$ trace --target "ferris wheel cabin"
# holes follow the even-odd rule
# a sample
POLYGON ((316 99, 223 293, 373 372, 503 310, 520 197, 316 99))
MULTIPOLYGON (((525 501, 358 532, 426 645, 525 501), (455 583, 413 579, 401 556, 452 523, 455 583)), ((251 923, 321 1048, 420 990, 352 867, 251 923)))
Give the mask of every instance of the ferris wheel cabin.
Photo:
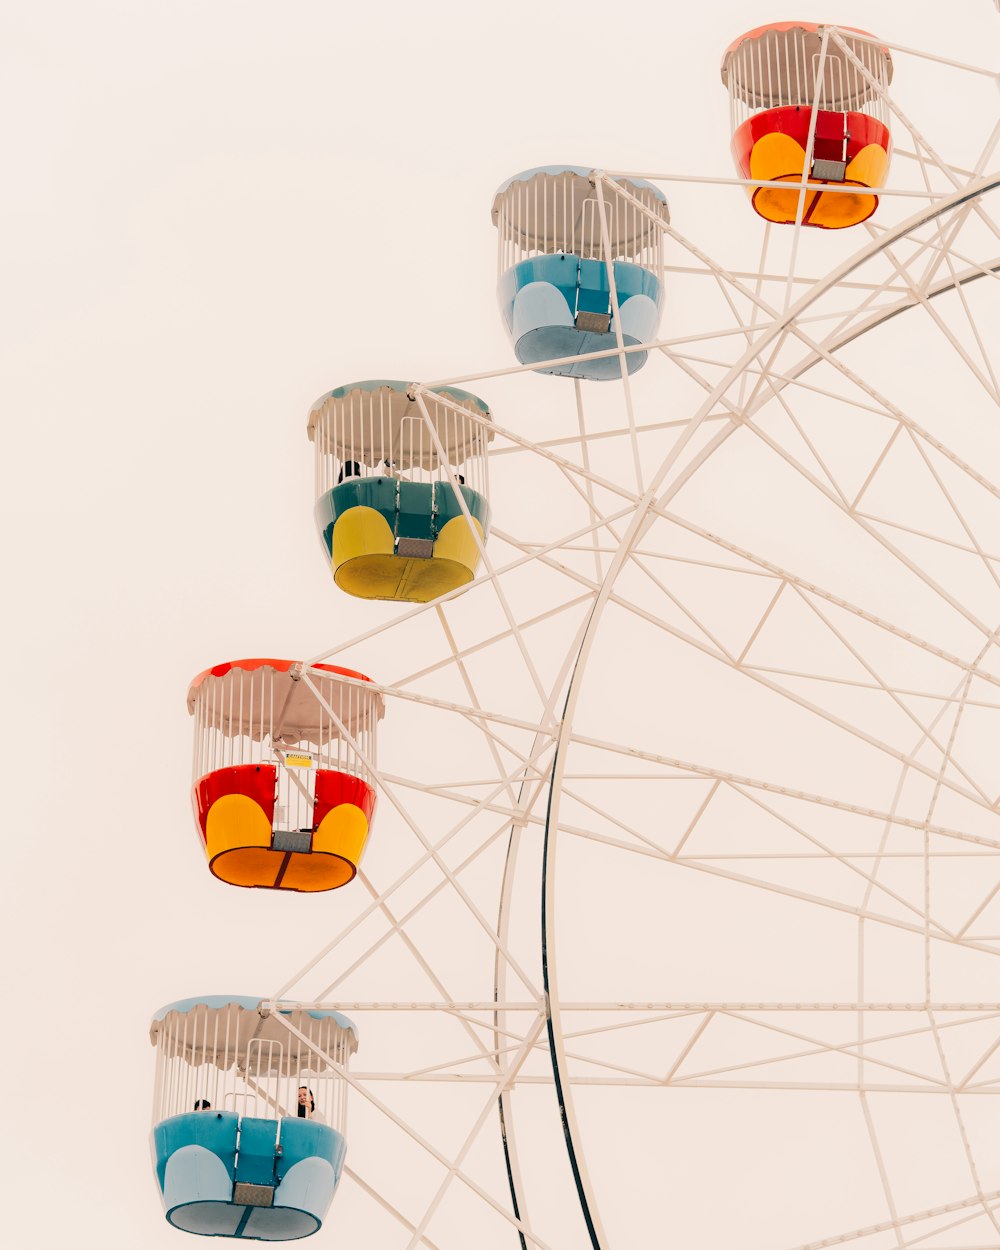
MULTIPOLYGON (((740 176, 758 181, 800 183, 806 173, 812 183, 872 190, 885 184, 891 148, 885 92, 892 77, 891 55, 862 30, 837 29, 843 47, 828 33, 825 56, 823 52, 824 27, 809 23, 789 22, 760 27, 740 37, 726 50, 720 71, 729 91, 733 154, 740 176), (814 101, 816 105, 811 161, 807 162, 814 101)), ((762 187, 749 188, 754 210, 769 223, 794 223, 801 208, 802 225, 838 230, 864 221, 876 211, 878 196, 845 190, 826 191, 762 187)))
POLYGON ((468 583, 475 575, 489 530, 487 447, 493 436, 490 412, 484 401, 458 388, 445 387, 417 395, 409 383, 373 379, 338 388, 319 398, 309 414, 308 433, 315 446, 317 504, 314 512, 322 545, 339 588, 358 598, 429 602, 468 583))
POLYGON ((150 1025, 150 1038, 157 1052, 151 1139, 152 1162, 167 1221, 180 1230, 201 1235, 277 1241, 307 1237, 321 1228, 339 1182, 346 1152, 347 1083, 342 1075, 359 1044, 355 1025, 341 1012, 282 1006, 275 1016, 256 998, 223 995, 188 999, 161 1008, 150 1025))
POLYGON ((212 874, 231 885, 315 892, 336 889, 354 879, 367 841, 376 803, 374 780, 376 727, 385 710, 382 694, 365 686, 371 679, 352 670, 318 663, 305 671, 301 663, 276 659, 248 659, 221 664, 198 675, 188 690, 188 709, 195 719, 193 804, 196 822, 212 874))
MULTIPOLYGON (((670 218, 664 194, 648 181, 626 178, 594 184, 592 171, 576 166, 547 166, 525 171, 507 180, 495 194, 491 216, 498 230, 498 304, 516 355, 521 364, 534 364, 587 353, 618 350, 620 345, 632 347, 655 340, 663 304, 662 234, 670 218)), ((537 372, 597 380, 621 377, 621 357, 615 354, 589 360, 540 367, 537 372)), ((625 355, 629 375, 642 367, 648 355, 642 350, 625 355)))

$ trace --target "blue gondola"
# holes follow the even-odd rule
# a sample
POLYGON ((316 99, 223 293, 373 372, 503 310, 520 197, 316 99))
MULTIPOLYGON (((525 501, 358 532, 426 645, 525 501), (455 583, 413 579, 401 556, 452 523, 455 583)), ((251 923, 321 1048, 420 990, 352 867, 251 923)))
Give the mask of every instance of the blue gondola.
POLYGON ((341 1074, 358 1045, 355 1025, 338 1011, 287 1007, 274 1014, 257 998, 224 995, 188 999, 162 1007, 151 1022, 150 1037, 158 1052, 151 1147, 154 1172, 168 1223, 193 1234, 273 1241, 298 1239, 316 1233, 323 1224, 340 1178, 346 1152, 345 1136, 346 1084, 341 1074))
MULTIPOLYGON (((618 329, 624 346, 631 348, 655 340, 663 304, 662 233, 670 217, 662 190, 645 180, 624 178, 604 182, 600 196, 591 170, 575 166, 543 166, 523 172, 505 181, 495 194, 491 216, 499 231, 497 300, 517 358, 524 365, 619 348, 618 329)), ((621 377, 621 356, 612 354, 600 358, 545 366, 536 371, 596 380, 621 377)), ((632 374, 644 365, 648 353, 639 350, 626 354, 627 372, 632 374)))

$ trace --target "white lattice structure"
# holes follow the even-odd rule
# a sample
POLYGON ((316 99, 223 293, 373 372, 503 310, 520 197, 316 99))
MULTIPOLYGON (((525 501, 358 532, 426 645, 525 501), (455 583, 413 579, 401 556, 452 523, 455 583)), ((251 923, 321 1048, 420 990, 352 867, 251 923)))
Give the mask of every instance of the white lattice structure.
MULTIPOLYGON (((578 203, 555 178, 530 205, 541 232, 526 230, 527 191, 506 183, 497 199, 501 272, 565 247, 612 267, 624 254, 659 265, 679 311, 658 337, 631 343, 608 328, 614 382, 529 377, 567 364, 556 356, 406 387, 416 405, 457 384, 489 393, 492 411, 531 414, 491 428, 490 481, 494 518, 488 558, 469 580, 426 603, 384 610, 314 661, 377 653, 391 710, 374 774, 387 834, 325 940, 273 993, 363 1017, 367 1067, 350 1069, 352 1153, 345 1172, 356 1200, 339 1231, 397 1250, 512 1247, 609 1250, 657 1239, 695 1249, 787 1250, 994 1247, 1000 1239, 1000 1161, 995 1130, 1000 1082, 1000 767, 1000 468, 998 360, 995 74, 826 26, 824 54, 848 76, 807 80, 814 52, 803 46, 805 86, 892 122, 896 156, 877 219, 834 234, 806 231, 801 209, 779 230, 747 213, 743 192, 766 180, 658 170, 596 172, 578 203), (935 93, 895 97, 888 56, 898 68, 911 56, 969 103, 965 148, 944 151, 930 135, 935 93), (698 196, 698 218, 668 222, 657 206, 675 186, 698 196), (633 354, 649 357, 641 379, 628 376, 633 354), (599 244, 591 203, 605 205, 599 244), (627 208, 613 234, 615 197, 627 208)), ((327 490, 352 455, 332 426, 320 436, 327 490)), ((755 109, 767 73, 745 66, 746 100, 755 109)), ((307 663, 301 683, 319 691, 323 673, 307 663)), ((433 472, 418 452, 406 471, 433 472)))

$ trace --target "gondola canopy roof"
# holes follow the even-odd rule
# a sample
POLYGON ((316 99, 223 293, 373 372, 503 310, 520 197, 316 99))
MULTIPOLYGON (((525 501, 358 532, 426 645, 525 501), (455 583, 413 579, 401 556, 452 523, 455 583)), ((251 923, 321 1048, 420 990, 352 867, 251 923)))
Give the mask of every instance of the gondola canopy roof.
POLYGON ((490 408, 482 399, 457 387, 445 386, 424 394, 433 433, 432 437, 416 399, 411 397, 412 383, 387 379, 373 379, 337 387, 321 396, 310 408, 307 433, 320 452, 373 467, 387 459, 395 469, 436 468, 441 460, 438 443, 448 464, 460 467, 471 455, 482 454, 493 437, 490 408), (470 413, 472 420, 463 419, 462 412, 470 413))
MULTIPOLYGON (((589 239, 595 233, 597 190, 592 181, 595 171, 584 166, 550 165, 528 169, 505 180, 495 192, 491 213, 494 224, 498 224, 502 208, 517 243, 526 250, 549 251, 554 242, 572 238, 589 239), (513 190, 524 193, 509 194, 513 190)), ((633 211, 607 213, 611 249, 615 254, 631 251, 645 239, 654 225, 645 214, 629 206, 633 211)), ((666 225, 670 219, 665 193, 653 183, 641 178, 617 176, 610 180, 620 185, 666 225)), ((606 203, 614 200, 614 191, 605 193, 606 203)))
MULTIPOLYGON (((250 1041, 256 1039, 265 1044, 260 1047, 261 1061, 271 1067, 257 1068, 262 1074, 293 1075, 304 1069, 319 1074, 330 1066, 322 1055, 300 1043, 273 1014, 261 1015, 266 1001, 252 996, 213 995, 186 999, 166 1005, 156 1013, 150 1025, 150 1041, 155 1046, 163 1042, 171 1051, 195 1067, 207 1064, 226 1070, 244 1060, 250 1041)), ((324 1010, 283 1003, 277 1013, 312 1039, 346 1039, 349 1053, 354 1055, 358 1046, 357 1028, 349 1018, 336 1010, 324 1010), (315 1026, 325 1023, 331 1033, 315 1026)))
MULTIPOLYGON (((824 26, 814 23, 792 21, 775 23, 754 28, 733 41, 723 54, 720 77, 733 94, 755 110, 795 105, 811 105, 816 92, 816 70, 822 45, 824 26)), ((828 40, 824 69, 820 108, 836 111, 857 110, 875 94, 870 82, 836 42, 828 40)), ((853 27, 836 27, 851 52, 875 78, 880 77, 874 70, 881 69, 886 85, 891 81, 893 67, 889 49, 875 43, 868 32, 853 27)))
POLYGON ((322 662, 306 668, 298 661, 269 658, 250 658, 220 663, 196 675, 189 687, 186 706, 193 715, 200 697, 205 702, 210 718, 228 737, 243 734, 258 741, 269 735, 276 744, 309 743, 318 747, 340 736, 340 731, 302 675, 309 672, 321 689, 322 697, 350 733, 356 731, 367 718, 381 719, 384 714, 384 699, 380 691, 363 691, 364 697, 359 699, 357 686, 325 678, 327 674, 367 684, 372 680, 360 672, 322 662))

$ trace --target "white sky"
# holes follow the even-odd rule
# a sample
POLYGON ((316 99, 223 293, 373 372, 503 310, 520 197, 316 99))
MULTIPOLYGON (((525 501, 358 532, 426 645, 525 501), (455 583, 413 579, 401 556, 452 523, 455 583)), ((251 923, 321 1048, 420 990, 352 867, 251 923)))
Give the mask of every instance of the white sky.
MULTIPOLYGON (((5 617, 10 862, 3 911, 8 962, 6 1176, 17 1194, 2 1223, 21 1244, 178 1246, 180 1235, 164 1223, 145 1153, 152 1070, 147 1021, 160 1004, 199 992, 271 993, 360 907, 359 896, 308 899, 226 889, 207 874, 190 818, 187 680, 209 664, 245 655, 313 656, 399 612, 337 593, 316 552, 306 409, 324 389, 371 376, 432 380, 501 369, 514 362, 495 307, 492 191, 509 174, 544 162, 729 178, 726 96, 717 71, 722 49, 745 28, 787 16, 767 3, 727 0, 679 9, 642 0, 616 12, 594 0, 565 3, 335 5, 329 3, 6 3, 0 10, 0 96, 7 121, 3 226, 4 523, 12 588, 5 617)), ((702 675, 696 658, 656 686, 650 636, 622 621, 603 634, 581 720, 666 754, 768 768, 767 748, 753 744, 756 710, 698 712, 702 675), (617 699, 613 680, 634 691, 650 681, 649 706, 617 699), (678 723, 662 715, 672 704, 690 709, 678 723)), ((796 1132, 780 1106, 692 1110, 706 1142, 675 1136, 656 1163, 622 1149, 622 1113, 636 1135, 662 1136, 662 1106, 643 1098, 586 1112, 618 1245, 650 1225, 621 1209, 705 1152, 731 1180, 687 1178, 708 1208, 759 1184, 749 1164, 770 1132, 772 1172, 793 1164, 796 1132)), ((987 64, 998 17, 990 0, 844 3, 822 17, 959 60, 987 64)), ((966 460, 996 467, 998 450, 976 423, 982 396, 951 356, 939 369, 920 339, 892 335, 858 358, 898 404, 923 403, 933 373, 966 460)), ((897 59, 899 99, 956 164, 972 160, 969 131, 984 141, 997 100, 987 84, 897 59)), ((667 186, 676 229, 734 268, 758 264, 760 227, 737 189, 667 186)), ((736 993, 724 976, 737 937, 697 886, 675 938, 689 953, 675 970, 673 997, 736 993)), ((575 432, 570 383, 527 376, 476 384, 501 424, 531 438, 575 432)), ((604 903, 588 894, 567 906, 567 945, 592 941, 578 993, 655 997, 605 933, 604 903)), ((465 757, 458 726, 430 727, 389 709, 382 765, 414 777, 465 757)), ((854 558, 809 502, 773 548, 831 584, 854 558)), ((816 1183, 817 1216, 746 1234, 748 1245, 792 1244, 839 1228, 838 1186, 869 1186, 875 1169, 850 1157, 843 1178, 816 1183)), ((343 658, 382 680, 416 668, 435 647, 424 621, 343 658)), ((406 1246, 406 1234, 344 1182, 324 1238, 344 1229, 376 1250, 406 1246)), ((689 508, 708 522, 748 504, 767 514, 767 490, 750 498, 750 454, 726 461, 689 508)), ((497 525, 527 538, 560 532, 556 513, 524 511, 518 485, 536 480, 498 473, 497 525)), ((643 411, 688 417, 702 396, 650 368, 635 381, 643 411)), ((663 905, 644 875, 628 868, 613 889, 640 948, 653 940, 640 918, 663 905)), ((806 959, 788 973, 790 994, 852 998, 853 990, 806 959)), ((714 306, 677 280, 663 329, 707 324, 714 306)), ((851 754, 815 757, 807 745, 790 767, 815 786, 856 767, 851 754)), ((372 840, 371 877, 385 883, 395 867, 392 814, 385 804, 372 840)), ((865 238, 803 240, 804 268, 825 273, 865 238)), ((405 996, 407 964, 388 960, 353 997, 405 996)), ((440 1245, 477 1244, 477 1216, 456 1204, 440 1245)), ((387 1191, 422 1174, 402 1149, 382 1156, 387 1191)), ((467 641, 498 627, 495 605, 455 615, 467 641)), ((529 1123, 529 1166, 544 1171, 552 1127, 529 1123)), ((598 396, 595 420, 622 423, 620 390, 598 396)), ((518 678, 494 671, 485 688, 517 705, 518 678)), ((558 1245, 580 1244, 554 1203, 547 1224, 558 1245)), ((997 603, 968 580, 958 593, 986 616, 997 603)), ((740 913, 744 936, 772 923, 782 904, 769 914, 740 913)), ((998 983, 992 961, 969 978, 971 994, 998 983)), ((449 945, 445 910, 424 936, 449 945)), ((829 1129, 844 1162, 853 1128, 829 1129)), ((617 871, 593 847, 595 881, 617 871)), ((942 620, 940 645, 969 643, 942 620)), ((684 1235, 714 1226, 688 1211, 684 1235)), ((484 898, 500 864, 496 856, 483 867, 484 898)), ((993 1188, 1000 1189, 1000 1158, 987 1150, 993 1188)), ((527 919, 520 940, 528 960, 534 931, 527 919)), ((605 472, 614 477, 620 452, 608 448, 605 472)), ((959 1175, 941 1201, 969 1190, 959 1175)), ((420 1213, 422 1191, 398 1197, 420 1213)), ((789 944, 775 925, 772 956, 789 944)))

